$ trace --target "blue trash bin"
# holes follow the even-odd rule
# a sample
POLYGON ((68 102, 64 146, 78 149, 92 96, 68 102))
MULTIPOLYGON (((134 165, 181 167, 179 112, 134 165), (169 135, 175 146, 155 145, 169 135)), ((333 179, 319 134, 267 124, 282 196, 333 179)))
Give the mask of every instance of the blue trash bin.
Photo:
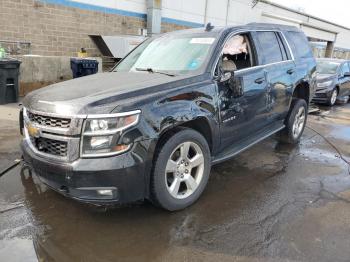
POLYGON ((73 74, 73 78, 76 78, 93 74, 96 74, 98 71, 98 66, 99 62, 97 60, 80 58, 71 58, 71 69, 73 74))

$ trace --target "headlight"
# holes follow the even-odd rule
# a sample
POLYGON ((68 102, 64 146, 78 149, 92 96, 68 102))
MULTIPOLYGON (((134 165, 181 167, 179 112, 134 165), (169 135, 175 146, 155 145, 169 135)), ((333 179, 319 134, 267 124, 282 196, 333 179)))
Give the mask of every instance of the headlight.
POLYGON ((323 88, 321 87, 327 87, 331 85, 333 81, 332 80, 328 81, 319 83, 317 83, 317 87, 323 88))
POLYGON ((135 125, 138 123, 139 119, 140 110, 136 111, 121 113, 106 115, 89 115, 84 124, 82 136, 81 151, 81 157, 92 157, 109 156, 118 154, 122 153, 126 151, 130 148, 132 144, 120 144, 119 141, 120 135, 122 131, 135 125))

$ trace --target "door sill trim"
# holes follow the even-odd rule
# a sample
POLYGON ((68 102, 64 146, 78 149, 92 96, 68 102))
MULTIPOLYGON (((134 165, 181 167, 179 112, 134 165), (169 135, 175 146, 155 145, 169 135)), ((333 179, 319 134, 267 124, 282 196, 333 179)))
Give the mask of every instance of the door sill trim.
POLYGON ((276 133, 286 127, 285 126, 283 123, 283 125, 270 131, 263 135, 262 136, 251 143, 248 144, 237 150, 232 152, 229 154, 228 155, 212 159, 212 165, 216 165, 217 164, 225 161, 248 149, 258 143, 276 133))

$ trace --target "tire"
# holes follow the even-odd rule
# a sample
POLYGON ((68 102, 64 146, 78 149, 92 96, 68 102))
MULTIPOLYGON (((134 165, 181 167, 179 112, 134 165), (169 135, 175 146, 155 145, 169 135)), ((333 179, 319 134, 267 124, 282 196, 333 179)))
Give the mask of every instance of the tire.
POLYGON ((330 106, 334 106, 335 102, 336 104, 336 99, 338 95, 338 91, 337 88, 334 88, 331 93, 330 97, 328 98, 327 105, 330 106))
POLYGON ((294 144, 298 143, 303 132, 305 128, 307 117, 307 108, 308 108, 305 100, 301 99, 293 99, 290 109, 290 110, 285 120, 285 124, 286 126, 280 133, 280 138, 281 142, 292 144, 294 144), (301 112, 303 112, 303 119, 299 117, 301 112), (299 120, 299 124, 295 122, 299 120))
POLYGON ((193 204, 200 196, 204 190, 208 181, 211 165, 210 149, 206 140, 201 134, 191 129, 180 129, 180 131, 163 139, 164 142, 158 151, 154 165, 151 181, 151 199, 154 204, 164 209, 171 211, 181 210, 193 204))

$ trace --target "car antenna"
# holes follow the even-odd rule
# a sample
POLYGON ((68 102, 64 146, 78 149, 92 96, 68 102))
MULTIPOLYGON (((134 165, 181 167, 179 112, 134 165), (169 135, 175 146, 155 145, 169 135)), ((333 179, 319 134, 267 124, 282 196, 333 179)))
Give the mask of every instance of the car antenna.
POLYGON ((205 30, 206 31, 210 31, 215 27, 213 26, 212 26, 210 22, 208 23, 207 24, 205 30))

